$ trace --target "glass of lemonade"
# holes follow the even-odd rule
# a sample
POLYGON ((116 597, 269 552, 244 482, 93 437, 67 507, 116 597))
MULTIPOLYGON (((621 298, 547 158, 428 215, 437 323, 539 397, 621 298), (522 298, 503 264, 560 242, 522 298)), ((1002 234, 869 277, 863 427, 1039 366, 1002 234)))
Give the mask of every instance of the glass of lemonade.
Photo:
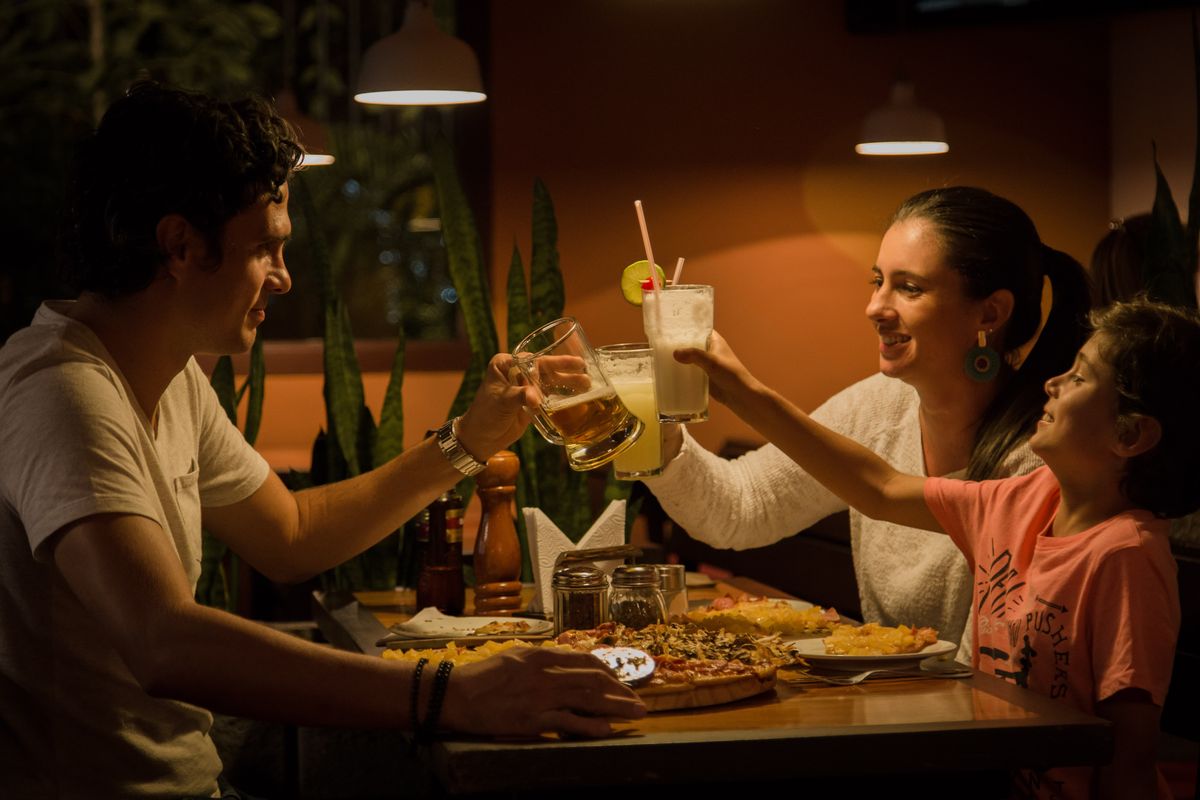
POLYGON ((578 322, 573 318, 565 317, 546 324, 533 331, 514 348, 514 359, 522 380, 535 387, 539 394, 538 429, 549 442, 564 445, 571 468, 580 471, 596 468, 611 461, 634 444, 644 427, 640 419, 627 409, 600 367, 596 356, 578 322))
POLYGON ((665 422, 700 422, 708 419, 708 375, 697 366, 678 363, 673 356, 675 350, 685 348, 706 349, 713 326, 714 301, 713 286, 682 284, 661 287, 657 290, 647 289, 643 291, 643 319, 644 329, 654 354, 654 376, 659 419, 665 422))
POLYGON ((613 461, 614 475, 618 480, 632 480, 661 474, 663 467, 662 437, 655 398, 652 350, 647 342, 606 345, 595 349, 600 364, 625 407, 643 422, 644 430, 632 447, 622 453, 613 461))

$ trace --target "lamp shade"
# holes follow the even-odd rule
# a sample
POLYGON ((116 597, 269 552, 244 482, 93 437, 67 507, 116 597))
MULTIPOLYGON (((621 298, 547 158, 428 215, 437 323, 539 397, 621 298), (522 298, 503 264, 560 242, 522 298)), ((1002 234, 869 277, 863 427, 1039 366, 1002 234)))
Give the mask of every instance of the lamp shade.
POLYGON ((438 27, 431 9, 425 5, 410 1, 407 8, 405 23, 401 29, 375 42, 364 54, 355 100, 365 104, 396 105, 441 105, 479 102, 485 99, 478 61, 470 46, 461 40, 443 33, 438 27))
POLYGON ((943 120, 933 111, 917 106, 914 101, 914 89, 912 83, 898 80, 892 87, 888 104, 871 112, 864 122, 859 140, 855 147, 857 153, 867 155, 912 155, 945 153, 949 151, 943 120))

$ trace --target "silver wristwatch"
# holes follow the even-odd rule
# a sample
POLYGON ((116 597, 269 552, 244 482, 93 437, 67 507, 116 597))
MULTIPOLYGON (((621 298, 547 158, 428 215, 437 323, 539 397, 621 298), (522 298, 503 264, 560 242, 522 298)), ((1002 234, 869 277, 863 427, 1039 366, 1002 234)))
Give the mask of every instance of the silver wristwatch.
POLYGON ((447 421, 437 429, 435 436, 440 448, 453 467, 467 476, 475 476, 487 468, 487 463, 478 461, 463 448, 454 431, 454 426, 459 418, 455 418, 447 421))

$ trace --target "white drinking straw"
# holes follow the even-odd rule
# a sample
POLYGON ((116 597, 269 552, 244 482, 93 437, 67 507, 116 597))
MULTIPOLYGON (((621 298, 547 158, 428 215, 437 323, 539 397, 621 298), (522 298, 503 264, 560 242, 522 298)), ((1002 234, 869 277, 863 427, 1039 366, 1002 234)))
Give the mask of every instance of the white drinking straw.
POLYGON ((672 285, 678 286, 680 282, 682 270, 684 265, 685 260, 684 257, 680 257, 677 262, 672 281, 672 285))
POLYGON ((648 263, 653 289, 657 292, 661 287, 656 268, 642 204, 640 200, 635 200, 634 204, 638 218, 648 263))

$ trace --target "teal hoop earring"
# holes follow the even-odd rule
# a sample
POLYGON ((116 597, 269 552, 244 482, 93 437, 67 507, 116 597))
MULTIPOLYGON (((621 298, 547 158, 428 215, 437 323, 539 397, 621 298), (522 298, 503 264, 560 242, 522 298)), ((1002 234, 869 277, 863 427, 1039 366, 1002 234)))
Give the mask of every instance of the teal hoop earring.
POLYGON ((965 357, 964 370, 968 377, 977 382, 987 382, 993 380, 999 372, 1000 364, 1000 356, 998 352, 987 344, 987 331, 979 330, 978 335, 978 344, 970 349, 965 357))

